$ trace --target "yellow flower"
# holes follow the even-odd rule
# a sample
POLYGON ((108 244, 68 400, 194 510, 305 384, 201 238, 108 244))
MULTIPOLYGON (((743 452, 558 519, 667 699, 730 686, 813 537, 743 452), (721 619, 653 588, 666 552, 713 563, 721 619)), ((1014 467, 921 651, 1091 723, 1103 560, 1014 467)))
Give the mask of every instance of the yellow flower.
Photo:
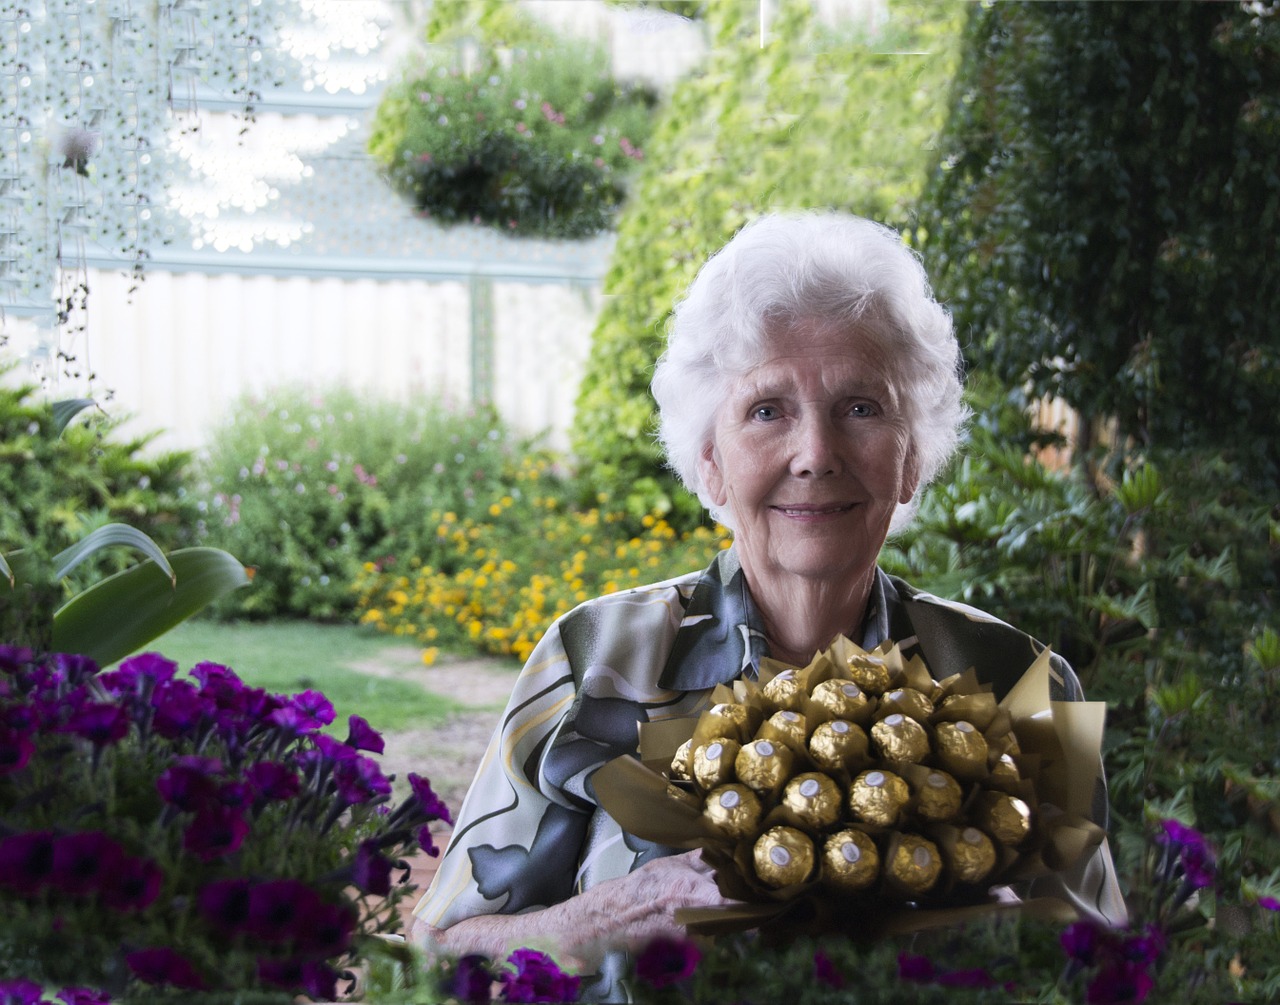
POLYGON ((436 661, 439 651, 437 647, 430 647, 422 651, 421 660, 424 666, 432 666, 436 661))

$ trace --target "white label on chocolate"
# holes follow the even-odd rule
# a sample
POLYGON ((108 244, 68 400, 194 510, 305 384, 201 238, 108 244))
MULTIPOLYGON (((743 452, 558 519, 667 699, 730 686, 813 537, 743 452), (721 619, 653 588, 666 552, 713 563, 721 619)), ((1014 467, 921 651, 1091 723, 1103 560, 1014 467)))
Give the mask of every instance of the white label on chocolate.
POLYGON ((961 836, 964 841, 969 844, 980 844, 983 834, 975 828, 969 827, 963 831, 961 836))
POLYGON ((854 841, 847 841, 842 845, 841 852, 843 857, 848 864, 855 864, 860 861, 862 854, 860 847, 854 841))
POLYGON ((843 720, 836 720, 831 723, 830 728, 832 732, 842 735, 849 732, 850 728, 850 724, 843 720))
POLYGON ((879 771, 871 771, 865 777, 865 781, 868 786, 875 787, 881 787, 885 782, 885 775, 879 771))
POLYGON ((779 846, 774 846, 769 851, 769 856, 774 865, 781 867, 789 865, 791 858, 791 854, 785 847, 779 846))
POLYGON ((707 746, 705 752, 706 759, 712 761, 717 760, 721 757, 723 750, 722 744, 718 742, 714 742, 707 746))
POLYGON ((973 725, 966 721, 960 721, 955 724, 956 731, 967 733, 971 733, 975 731, 973 725))
POLYGON ((946 787, 947 781, 945 777, 937 772, 933 772, 928 775, 926 781, 929 786, 935 788, 940 789, 946 787))
POLYGON ((779 717, 784 721, 790 723, 794 723, 800 719, 800 715, 793 711, 784 711, 779 713, 779 717))
POLYGON ((731 810, 737 807, 741 801, 740 794, 735 790, 730 789, 722 793, 719 799, 721 807, 727 810, 731 810))
POLYGON ((760 740, 755 744, 755 748, 758 754, 763 757, 770 757, 774 755, 775 749, 772 743, 767 740, 760 740))
POLYGON ((922 869, 928 868, 931 863, 931 856, 926 848, 921 846, 914 849, 912 856, 914 864, 918 867, 922 869))
POLYGON ((859 687, 853 683, 846 683, 842 688, 842 693, 847 697, 852 699, 860 697, 862 693, 859 687))
POLYGON ((897 727, 903 722, 904 716, 898 712, 885 717, 885 723, 892 727, 897 727))
POLYGON ((817 796, 821 789, 820 783, 815 779, 810 778, 803 781, 799 788, 799 792, 804 798, 811 799, 817 796))

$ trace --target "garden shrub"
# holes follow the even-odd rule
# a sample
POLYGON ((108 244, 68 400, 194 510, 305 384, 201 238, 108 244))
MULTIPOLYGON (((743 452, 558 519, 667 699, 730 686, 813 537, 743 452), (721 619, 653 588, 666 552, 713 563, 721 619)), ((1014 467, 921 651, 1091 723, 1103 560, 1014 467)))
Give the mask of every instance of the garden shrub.
MULTIPOLYGON (((458 48, 439 43, 422 63, 406 70, 403 79, 388 90, 375 115, 369 146, 393 185, 426 215, 443 222, 484 222, 516 234, 572 238, 588 236, 607 228, 626 194, 628 174, 643 157, 656 97, 647 87, 613 81, 604 51, 583 39, 562 40, 509 14, 470 26, 485 39, 474 66, 458 64, 458 48)), ((439 33, 455 39, 465 26, 456 25, 439 33)))
MULTIPOLYGON (((37 386, 20 383, 0 383, 0 553, 30 547, 49 555, 68 547, 99 526, 110 522, 129 524, 151 537, 165 551, 193 543, 197 515, 196 502, 185 490, 192 459, 188 452, 148 452, 156 433, 122 438, 118 423, 89 408, 57 435, 52 405, 39 397, 37 386)), ((137 555, 113 548, 88 561, 67 577, 69 592, 134 563, 137 555)), ((10 373, 12 368, 0 366, 0 378, 10 373)))
POLYGON ((202 471, 200 531, 205 542, 228 550, 257 571, 252 586, 225 601, 218 610, 224 616, 269 617, 282 615, 324 620, 349 616, 356 604, 350 585, 367 561, 386 568, 413 558, 435 563, 441 556, 430 514, 435 508, 467 514, 504 495, 506 472, 521 446, 495 415, 487 410, 452 412, 432 400, 418 399, 404 404, 370 398, 349 390, 310 391, 283 387, 262 398, 245 398, 231 410, 229 419, 213 431, 202 471))
POLYGON ((658 515, 646 514, 637 524, 627 513, 576 503, 576 484, 556 473, 546 458, 526 457, 518 469, 511 492, 470 515, 435 508, 429 518, 443 554, 434 564, 426 558, 390 569, 368 562, 356 582, 362 621, 424 644, 428 664, 438 648, 470 648, 525 660, 552 621, 586 599, 700 570, 728 541, 728 532, 700 527, 682 534, 658 515))

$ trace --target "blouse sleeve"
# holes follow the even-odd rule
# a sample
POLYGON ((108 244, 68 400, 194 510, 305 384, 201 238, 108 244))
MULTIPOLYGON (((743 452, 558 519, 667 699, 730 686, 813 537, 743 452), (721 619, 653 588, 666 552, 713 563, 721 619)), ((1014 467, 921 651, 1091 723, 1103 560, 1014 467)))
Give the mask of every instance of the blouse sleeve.
POLYGON ((415 916, 434 928, 445 929, 463 919, 484 914, 515 914, 564 901, 572 892, 589 813, 540 774, 542 757, 575 699, 576 685, 557 622, 549 628, 524 667, 461 808, 453 833, 431 886, 415 908, 415 916))

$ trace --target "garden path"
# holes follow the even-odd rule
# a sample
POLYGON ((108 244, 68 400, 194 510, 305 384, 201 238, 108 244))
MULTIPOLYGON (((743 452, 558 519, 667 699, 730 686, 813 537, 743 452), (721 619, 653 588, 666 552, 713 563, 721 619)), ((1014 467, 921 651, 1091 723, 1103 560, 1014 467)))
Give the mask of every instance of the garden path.
MULTIPOLYGON (((370 676, 410 680, 422 686, 428 699, 434 695, 464 706, 463 710, 449 716, 444 722, 417 729, 383 733, 386 748, 380 760, 384 773, 396 775, 398 795, 407 794, 406 776, 412 771, 427 778, 455 817, 517 677, 518 664, 509 659, 442 656, 435 665, 423 666, 420 647, 405 645, 381 649, 376 658, 353 663, 352 669, 370 676)), ((434 874, 439 859, 421 853, 411 860, 411 882, 424 892, 434 874)), ((431 826, 436 845, 443 848, 450 831, 442 822, 431 826)), ((410 914, 419 897, 416 893, 400 904, 407 931, 410 914)))

